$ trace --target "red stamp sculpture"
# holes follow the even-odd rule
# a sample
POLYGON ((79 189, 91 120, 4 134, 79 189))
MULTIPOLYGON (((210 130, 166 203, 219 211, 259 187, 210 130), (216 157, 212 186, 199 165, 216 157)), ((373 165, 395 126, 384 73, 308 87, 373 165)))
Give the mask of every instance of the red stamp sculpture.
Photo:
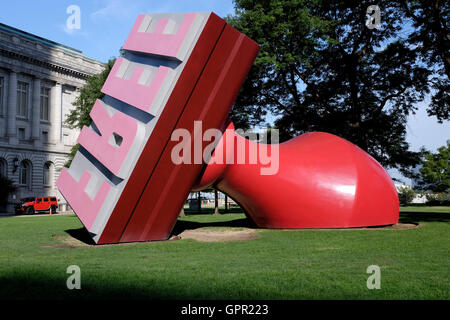
MULTIPOLYGON (((329 228, 370 226, 394 224, 398 221, 398 199, 393 183, 383 168, 366 153, 349 142, 329 134, 315 133, 306 134, 279 145, 259 145, 234 134, 227 115, 260 47, 255 42, 233 28, 213 13, 140 14, 123 48, 126 54, 117 60, 102 89, 105 97, 94 104, 91 114, 93 125, 82 129, 78 140, 80 147, 69 169, 63 169, 57 182, 58 187, 94 240, 98 244, 167 239, 189 192, 211 185, 233 197, 244 209, 258 226, 266 228, 329 228), (173 158, 173 152, 180 144, 171 137, 178 129, 195 137, 215 129, 228 134, 217 140, 212 161, 176 162, 173 158), (276 170, 267 166, 267 161, 259 157, 253 163, 239 164, 240 148, 265 150, 276 162, 276 170)), ((200 143, 183 147, 184 151, 204 150, 209 144, 202 139, 200 143)))

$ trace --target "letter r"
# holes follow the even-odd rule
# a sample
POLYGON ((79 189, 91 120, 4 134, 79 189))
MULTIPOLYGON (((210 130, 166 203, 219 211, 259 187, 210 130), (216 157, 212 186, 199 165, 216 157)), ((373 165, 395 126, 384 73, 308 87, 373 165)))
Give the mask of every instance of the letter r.
POLYGON ((137 134, 138 126, 137 120, 120 112, 115 113, 112 117, 108 115, 101 101, 97 99, 90 114, 93 121, 100 132, 100 136, 91 129, 84 126, 77 141, 90 153, 115 175, 120 177, 120 170, 124 163, 137 134), (119 142, 114 142, 115 135, 120 135, 119 142))

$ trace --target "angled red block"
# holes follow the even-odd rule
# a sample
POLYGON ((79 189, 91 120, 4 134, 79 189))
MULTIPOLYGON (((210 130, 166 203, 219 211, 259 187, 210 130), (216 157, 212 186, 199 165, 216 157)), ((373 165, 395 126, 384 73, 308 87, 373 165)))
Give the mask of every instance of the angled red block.
MULTIPOLYGON (((231 106, 234 101, 258 50, 257 44, 241 33, 227 25, 223 31, 184 110, 175 127, 188 130, 194 137, 194 121, 202 121, 202 127, 203 131, 213 128, 224 128, 231 106)), ((171 158, 171 150, 178 142, 170 141, 165 148, 163 154, 150 178, 133 215, 119 241, 138 241, 164 239, 169 236, 180 210, 204 164, 174 164, 171 158)), ((203 142, 202 151, 207 143, 203 142)))

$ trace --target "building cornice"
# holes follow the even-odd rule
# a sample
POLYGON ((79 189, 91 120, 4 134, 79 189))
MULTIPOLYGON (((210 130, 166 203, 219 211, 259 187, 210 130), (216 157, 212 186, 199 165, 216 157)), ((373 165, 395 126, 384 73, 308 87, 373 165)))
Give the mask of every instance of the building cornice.
POLYGON ((43 67, 59 73, 63 73, 85 80, 90 74, 72 69, 59 65, 46 61, 34 58, 30 56, 24 55, 17 52, 10 51, 0 48, 0 55, 5 57, 19 60, 23 63, 24 62, 41 67, 43 67))
POLYGON ((64 156, 70 155, 71 147, 67 147, 63 148, 66 150, 52 146, 36 147, 28 145, 22 145, 18 144, 13 146, 3 143, 0 142, 0 151, 9 152, 9 153, 20 152, 36 152, 43 153, 56 154, 64 156))
POLYGON ((73 85, 84 82, 88 76, 99 73, 104 70, 105 65, 102 63, 84 56, 80 51, 34 35, 25 32, 2 24, 0 24, 0 56, 1 60, 0 66, 12 70, 18 70, 21 72, 31 72, 32 75, 39 77, 50 77, 54 76, 65 75, 73 85), (25 69, 29 70, 23 71, 25 69))

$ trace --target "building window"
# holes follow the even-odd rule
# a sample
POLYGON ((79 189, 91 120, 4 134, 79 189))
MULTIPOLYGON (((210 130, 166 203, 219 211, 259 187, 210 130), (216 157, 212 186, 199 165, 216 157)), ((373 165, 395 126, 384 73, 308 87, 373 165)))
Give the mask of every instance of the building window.
POLYGON ((49 141, 48 135, 48 131, 42 131, 42 142, 44 143, 48 143, 49 141))
POLYGON ((52 174, 52 168, 53 166, 51 162, 47 162, 44 164, 43 173, 43 182, 44 186, 51 186, 52 184, 52 178, 51 180, 52 174))
POLYGON ((40 98, 40 119, 42 120, 49 121, 49 112, 50 102, 49 104, 50 89, 45 87, 41 87, 40 98))
POLYGON ((27 186, 30 187, 31 185, 31 164, 27 161, 25 160, 21 162, 19 168, 19 184, 23 186, 27 186))
POLYGON ((66 145, 70 145, 69 136, 69 134, 68 133, 64 133, 63 136, 63 144, 66 145))
POLYGON ((17 88, 17 115, 22 117, 26 117, 27 116, 28 96, 28 92, 29 88, 28 83, 18 81, 17 88))
POLYGON ((18 139, 21 140, 25 140, 25 128, 18 128, 18 139))
POLYGON ((3 99, 4 83, 4 78, 2 77, 0 77, 0 115, 3 114, 3 99))

